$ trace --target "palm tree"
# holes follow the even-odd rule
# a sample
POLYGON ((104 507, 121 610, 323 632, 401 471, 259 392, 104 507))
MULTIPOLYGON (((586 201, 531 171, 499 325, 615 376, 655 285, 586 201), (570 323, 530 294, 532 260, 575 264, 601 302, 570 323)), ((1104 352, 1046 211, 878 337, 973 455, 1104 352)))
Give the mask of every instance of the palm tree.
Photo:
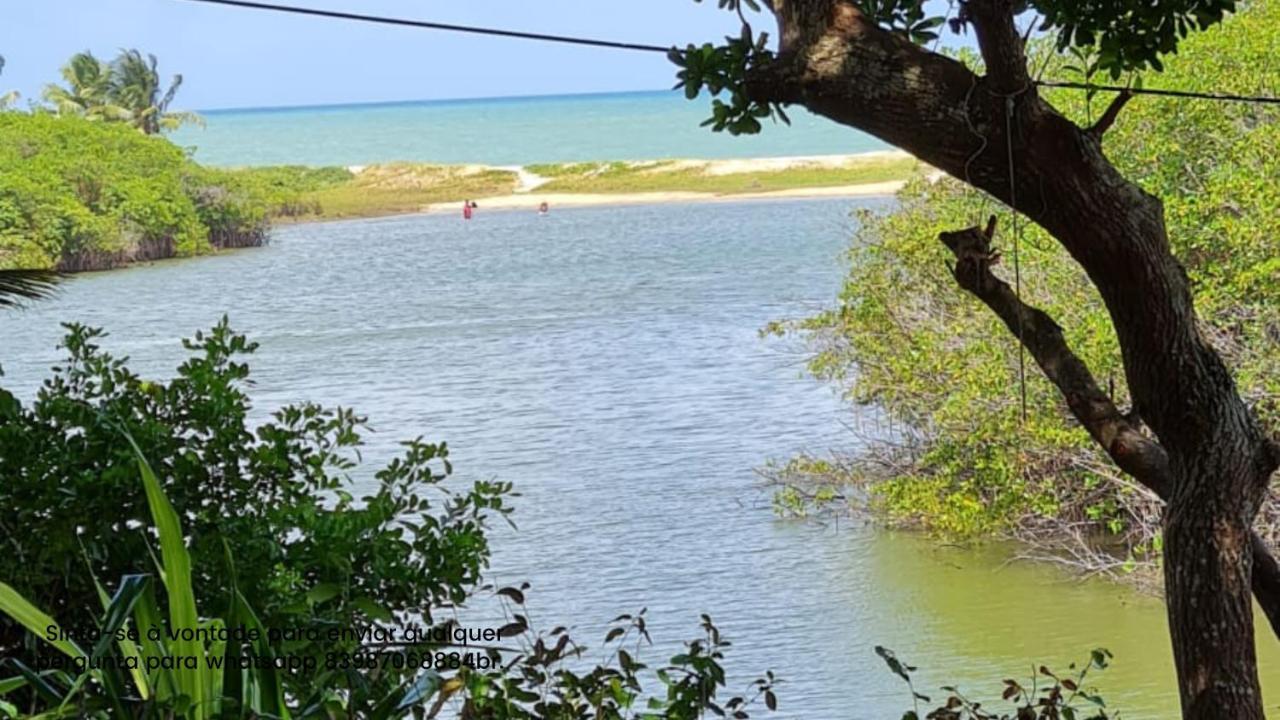
MULTIPOLYGON (((20 96, 17 91, 10 91, 6 93, 0 94, 0 112, 7 110, 20 96)), ((2 72, 5 62, 4 57, 0 55, 0 72, 2 72)))
POLYGON ((129 122, 146 134, 156 134, 162 131, 175 129, 186 123, 203 124, 201 118, 197 114, 186 112, 172 112, 168 110, 184 78, 178 73, 174 76, 167 90, 162 92, 160 77, 157 70, 157 58, 153 55, 148 55, 144 58, 140 50, 123 50, 110 65, 108 94, 111 100, 126 113, 129 122))
POLYGON ((126 111, 114 103, 112 96, 112 67, 95 57, 91 52, 86 51, 73 56, 60 71, 67 87, 51 84, 47 85, 43 94, 45 100, 53 105, 54 111, 61 115, 74 115, 96 120, 121 120, 127 117, 126 111))

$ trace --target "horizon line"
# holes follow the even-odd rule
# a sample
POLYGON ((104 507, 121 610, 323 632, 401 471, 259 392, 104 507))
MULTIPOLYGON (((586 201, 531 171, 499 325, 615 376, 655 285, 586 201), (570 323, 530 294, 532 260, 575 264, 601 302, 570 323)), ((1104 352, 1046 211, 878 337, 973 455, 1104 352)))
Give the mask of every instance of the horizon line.
POLYGON ((655 94, 674 92, 670 89, 651 89, 647 90, 629 90, 521 95, 483 96, 425 99, 382 100, 351 102, 337 102, 291 105, 226 107, 197 109, 193 111, 202 114, 215 114, 335 109, 357 107, 385 107, 401 105, 438 104, 444 105, 480 102, 563 99, 572 98, 583 98, 626 95, 655 94))

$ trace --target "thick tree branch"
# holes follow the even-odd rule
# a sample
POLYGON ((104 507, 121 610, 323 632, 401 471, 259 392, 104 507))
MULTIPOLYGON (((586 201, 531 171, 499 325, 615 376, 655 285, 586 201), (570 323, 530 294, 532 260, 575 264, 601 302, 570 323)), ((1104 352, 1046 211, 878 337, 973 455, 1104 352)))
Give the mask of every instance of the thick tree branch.
POLYGON ((1083 361, 1072 352, 1066 343, 1060 326, 1044 312, 1023 302, 1009 285, 995 276, 991 269, 999 255, 991 250, 991 239, 995 229, 996 217, 992 216, 985 231, 975 227, 955 232, 942 232, 940 239, 956 257, 953 274, 958 284, 990 307, 1027 349, 1050 381, 1059 388, 1073 414, 1120 468, 1162 497, 1167 497, 1170 483, 1168 455, 1161 446, 1134 426, 1099 385, 1083 361))
POLYGON ((1114 123, 1118 117, 1120 112, 1134 95, 1127 89, 1118 94, 1108 106, 1101 117, 1086 131, 1091 135, 1100 140, 1102 136, 1114 123))
MULTIPOLYGON (((1046 313, 1022 301, 1007 283, 995 276, 991 269, 1000 256, 990 248, 997 218, 992 216, 985 231, 975 226, 961 231, 941 233, 940 239, 957 258, 952 271, 958 284, 989 307, 1021 342, 1048 378, 1060 390, 1073 414, 1119 468, 1167 501, 1172 487, 1168 455, 1160 444, 1140 431, 1101 388, 1085 364, 1067 345, 1060 326, 1046 313)), ((1265 541, 1255 532, 1251 537, 1253 556, 1253 591, 1276 633, 1280 638, 1280 565, 1270 553, 1265 541)))
POLYGON ((960 18, 971 23, 974 27, 988 77, 993 83, 993 92, 1009 95, 1029 90, 1032 86, 1025 55, 1025 41, 1018 31, 1014 22, 1013 0, 962 0, 960 18))

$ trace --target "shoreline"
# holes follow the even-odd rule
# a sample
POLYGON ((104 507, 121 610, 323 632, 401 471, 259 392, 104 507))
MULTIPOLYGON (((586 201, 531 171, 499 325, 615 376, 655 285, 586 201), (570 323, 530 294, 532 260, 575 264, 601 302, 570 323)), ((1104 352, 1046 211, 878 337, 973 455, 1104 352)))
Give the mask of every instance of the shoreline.
MULTIPOLYGON (((738 193, 724 193, 689 191, 668 191, 617 193, 537 193, 515 194, 475 199, 478 211, 493 210, 497 211, 536 210, 545 201, 553 212, 555 208, 569 208, 723 202, 764 200, 875 197, 891 196, 905 185, 905 181, 896 180, 843 186, 824 186, 767 191, 738 193)), ((425 214, 435 215, 460 211, 458 201, 429 203, 410 215, 425 214)))
POLYGON ((938 174, 900 150, 881 150, 853 154, 713 159, 677 159, 492 166, 479 164, 440 166, 411 163, 352 165, 342 168, 352 175, 336 205, 324 192, 316 195, 321 213, 276 220, 279 225, 424 214, 458 213, 464 200, 475 202, 478 211, 535 211, 545 202, 549 209, 788 199, 891 196, 921 171, 938 174))
MULTIPOLYGON (((478 215, 487 212, 536 212, 542 201, 548 203, 551 214, 558 209, 600 208, 695 203, 747 202, 849 198, 891 198, 905 185, 907 181, 888 181, 855 185, 803 188, 750 193, 668 192, 606 193, 572 193, 514 194, 475 199, 478 215)), ((272 227, 288 227, 304 225, 432 215, 460 214, 460 201, 429 203, 420 209, 361 215, 339 216, 312 216, 274 219, 272 227)))

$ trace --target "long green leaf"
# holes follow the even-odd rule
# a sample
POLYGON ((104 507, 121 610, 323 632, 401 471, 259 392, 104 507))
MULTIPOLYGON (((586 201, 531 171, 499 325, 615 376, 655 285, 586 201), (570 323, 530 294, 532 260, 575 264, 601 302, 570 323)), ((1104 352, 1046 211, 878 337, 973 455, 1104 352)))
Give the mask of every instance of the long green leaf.
MULTIPOLYGON (((291 717, 286 700, 283 684, 273 662, 267 662, 267 666, 242 673, 233 669, 233 662, 240 657, 241 650, 238 645, 227 645, 226 672, 230 679, 223 691, 237 690, 240 698, 242 717, 249 717, 253 714, 287 719, 291 717)), ((229 626, 258 630, 258 639, 253 642, 252 651, 257 658, 274 660, 274 652, 268 640, 268 634, 250 605, 239 589, 237 572, 229 545, 224 541, 224 551, 231 583, 232 601, 227 620, 229 626)))
MULTIPOLYGON (((145 663, 142 655, 136 643, 127 636, 123 636, 118 641, 118 645, 122 654, 125 658, 134 658, 136 666, 129 669, 132 680, 142 700, 148 700, 151 695, 150 689, 145 670, 145 663)), ((95 575, 94 582, 101 603, 105 612, 110 613, 113 602, 95 575)), ((138 595, 142 594, 143 590, 141 587, 129 605, 131 612, 135 608, 138 595)))
MULTIPOLYGON (((153 521, 159 535, 169 610, 170 630, 176 633, 186 630, 194 631, 200 626, 191 579, 191 561, 178 515, 163 490, 155 474, 133 438, 126 435, 135 452, 153 521)), ((181 667, 175 671, 180 690, 191 700, 190 716, 196 720, 202 720, 208 716, 210 708, 204 695, 207 684, 205 676, 210 671, 206 664, 203 645, 195 639, 184 639, 178 635, 172 645, 173 655, 183 658, 196 658, 196 668, 181 667)))
POLYGON ((152 636, 163 638, 163 630, 159 606, 155 594, 155 587, 150 583, 135 606, 135 622, 139 631, 140 647, 144 660, 152 659, 154 665, 159 668, 148 677, 148 684, 152 689, 157 704, 163 706, 182 693, 173 670, 167 668, 164 661, 169 655, 167 646, 161 641, 153 640, 152 636))
POLYGON ((71 657, 87 657, 86 653, 72 640, 62 639, 48 639, 47 632, 49 628, 61 628, 50 616, 38 609, 8 584, 0 582, 0 611, 7 615, 24 627, 37 637, 71 657))

